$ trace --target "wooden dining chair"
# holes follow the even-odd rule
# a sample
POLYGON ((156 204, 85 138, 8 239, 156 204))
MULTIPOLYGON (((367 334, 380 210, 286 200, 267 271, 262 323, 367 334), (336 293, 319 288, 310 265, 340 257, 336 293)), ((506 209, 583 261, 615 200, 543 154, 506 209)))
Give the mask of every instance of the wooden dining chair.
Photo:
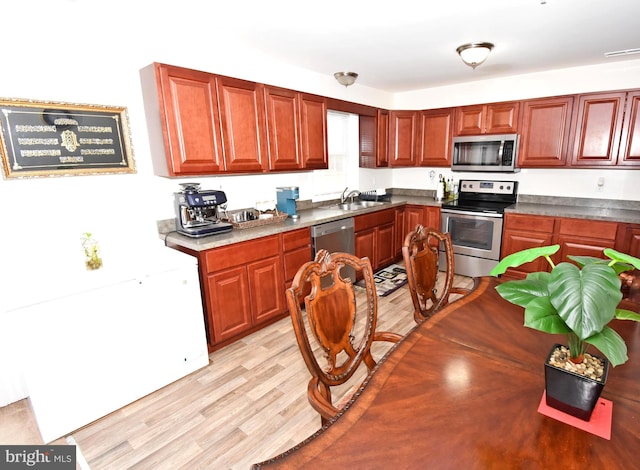
POLYGON ((368 375, 377 364, 372 355, 371 348, 374 341, 398 342, 402 336, 394 333, 376 331, 377 317, 377 298, 372 267, 368 259, 345 253, 320 250, 313 261, 308 262, 299 269, 290 288, 286 290, 288 306, 298 345, 311 376, 307 391, 310 404, 320 414, 322 425, 328 423, 348 401, 348 397, 333 404, 331 388, 343 385, 348 389, 350 379, 360 385, 359 379, 365 369, 360 367, 364 363, 368 375), (357 293, 350 277, 341 275, 341 268, 352 267, 364 280, 364 292, 357 293))
POLYGON ((436 230, 417 225, 415 229, 406 235, 402 249, 409 288, 414 307, 414 320, 419 323, 427 319, 449 302, 451 295, 456 294, 463 296, 469 293, 469 289, 453 286, 454 276, 454 257, 450 233, 442 233, 436 230), (444 251, 445 267, 444 271, 439 271, 439 260, 440 250, 444 251), (443 282, 437 283, 441 272, 443 276, 443 282))

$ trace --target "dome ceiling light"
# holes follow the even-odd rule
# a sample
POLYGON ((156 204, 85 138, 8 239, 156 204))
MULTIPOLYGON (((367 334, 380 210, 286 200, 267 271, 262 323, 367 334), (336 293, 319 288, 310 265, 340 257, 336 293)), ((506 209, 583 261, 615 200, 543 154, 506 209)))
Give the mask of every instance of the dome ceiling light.
POLYGON ((334 76, 338 82, 346 87, 353 85, 358 77, 358 74, 353 72, 335 72, 334 76))
POLYGON ((494 44, 487 42, 480 42, 478 43, 470 43, 459 46, 456 50, 463 61, 474 69, 485 61, 491 51, 494 47, 494 44))

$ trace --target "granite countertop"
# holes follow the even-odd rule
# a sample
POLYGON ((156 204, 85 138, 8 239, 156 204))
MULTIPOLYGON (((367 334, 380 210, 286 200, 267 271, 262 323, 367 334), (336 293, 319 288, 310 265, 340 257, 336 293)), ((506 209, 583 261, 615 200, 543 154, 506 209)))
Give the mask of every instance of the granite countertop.
MULTIPOLYGON (((408 204, 431 206, 441 206, 441 202, 435 201, 431 191, 409 190, 394 191, 390 201, 382 205, 353 211, 320 208, 318 204, 302 204, 298 211, 299 217, 295 219, 289 218, 283 222, 265 225, 247 229, 235 229, 227 233, 198 238, 193 238, 182 235, 175 231, 175 223, 173 219, 158 221, 159 235, 166 245, 178 246, 196 252, 207 250, 267 236, 313 226, 319 224, 361 215, 408 204)), ((640 201, 620 201, 574 198, 565 198, 519 195, 517 203, 507 208, 505 213, 513 213, 612 221, 626 223, 640 223, 640 201)))

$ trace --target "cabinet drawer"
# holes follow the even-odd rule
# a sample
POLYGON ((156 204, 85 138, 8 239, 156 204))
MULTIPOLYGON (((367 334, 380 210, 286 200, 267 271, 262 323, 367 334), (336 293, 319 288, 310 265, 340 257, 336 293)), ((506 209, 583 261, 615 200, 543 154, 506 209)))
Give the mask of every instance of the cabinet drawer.
POLYGON ((395 222, 395 210, 389 209, 367 214, 358 216, 354 218, 354 228, 356 232, 370 228, 386 224, 395 222))
POLYGON ((615 240, 618 224, 615 222, 579 219, 563 218, 559 218, 559 224, 560 224, 558 233, 561 235, 577 235, 583 237, 589 237, 604 240, 615 240))
POLYGON ((280 252, 279 236, 275 235, 250 241, 234 244, 230 246, 208 250, 204 255, 206 273, 209 273, 239 265, 278 255, 280 252))
POLYGON ((505 230, 535 231, 536 232, 552 233, 554 229, 554 218, 552 217, 530 215, 514 214, 507 214, 505 217, 505 230))
POLYGON ((302 247, 284 254, 284 263, 285 281, 288 282, 292 281, 301 266, 312 259, 311 246, 304 246, 302 247))
POLYGON ((282 235, 282 241, 283 251, 285 252, 289 251, 309 245, 311 245, 311 239, 310 230, 307 228, 284 233, 282 235))

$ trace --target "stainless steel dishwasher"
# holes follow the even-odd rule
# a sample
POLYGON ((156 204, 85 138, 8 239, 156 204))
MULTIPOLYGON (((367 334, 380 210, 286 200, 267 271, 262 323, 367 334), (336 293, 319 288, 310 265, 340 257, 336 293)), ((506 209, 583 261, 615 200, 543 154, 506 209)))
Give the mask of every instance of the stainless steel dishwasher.
MULTIPOLYGON (((311 234, 314 256, 319 250, 324 249, 330 252, 343 252, 355 254, 354 222, 354 218, 346 218, 335 221, 316 225, 311 227, 311 234)), ((341 273, 344 278, 349 277, 354 283, 356 278, 352 267, 342 269, 341 273)), ((327 287, 324 283, 322 287, 327 287)))

